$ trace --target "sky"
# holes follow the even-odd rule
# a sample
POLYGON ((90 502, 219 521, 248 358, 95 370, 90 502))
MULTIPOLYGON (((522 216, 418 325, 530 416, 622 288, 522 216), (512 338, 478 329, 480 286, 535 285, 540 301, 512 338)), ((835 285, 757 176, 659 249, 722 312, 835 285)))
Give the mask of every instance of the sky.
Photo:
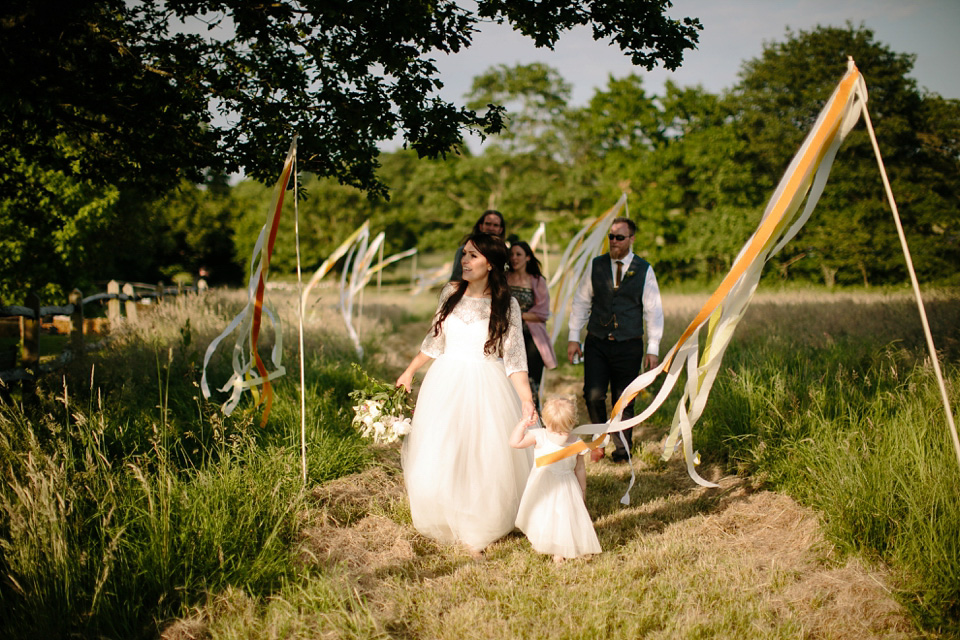
POLYGON ((470 88, 472 78, 498 64, 512 65, 542 62, 555 69, 573 88, 571 106, 584 106, 597 88, 605 88, 609 75, 620 78, 632 73, 642 76, 648 93, 661 94, 666 78, 681 86, 699 85, 715 94, 735 86, 743 61, 761 56, 765 42, 784 41, 786 29, 809 30, 819 25, 844 27, 848 21, 874 30, 874 40, 887 46, 895 52, 917 54, 913 76, 920 86, 948 98, 960 99, 960 73, 956 73, 960 57, 960 0, 674 0, 674 6, 666 12, 673 18, 698 17, 703 25, 697 50, 685 52, 683 64, 675 73, 658 68, 651 72, 633 66, 617 47, 593 40, 588 27, 564 33, 554 51, 534 47, 531 40, 511 30, 508 25, 484 24, 469 49, 451 56, 434 57, 444 85, 440 95, 459 104, 470 88))

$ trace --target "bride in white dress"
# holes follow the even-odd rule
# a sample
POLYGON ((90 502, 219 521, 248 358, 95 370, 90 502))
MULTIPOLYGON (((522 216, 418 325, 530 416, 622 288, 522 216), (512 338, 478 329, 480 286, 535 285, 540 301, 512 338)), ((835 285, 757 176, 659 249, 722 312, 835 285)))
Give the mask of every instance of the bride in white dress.
POLYGON ((395 383, 410 390, 415 371, 435 358, 422 382, 409 435, 405 437, 402 449, 402 464, 414 527, 423 534, 445 543, 462 543, 475 555, 513 529, 519 504, 532 464, 532 453, 511 448, 508 441, 512 428, 522 416, 534 419, 536 415, 528 379, 519 305, 511 296, 504 272, 508 252, 502 238, 476 233, 464 244, 462 280, 445 285, 431 329, 417 354, 395 383))

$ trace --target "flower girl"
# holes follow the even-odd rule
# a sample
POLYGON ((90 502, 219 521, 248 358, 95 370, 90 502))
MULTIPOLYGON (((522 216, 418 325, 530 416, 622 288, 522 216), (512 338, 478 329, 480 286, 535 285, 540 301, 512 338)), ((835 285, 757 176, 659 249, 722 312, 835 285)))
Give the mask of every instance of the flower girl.
MULTIPOLYGON (((586 488, 586 474, 582 455, 575 455, 531 470, 520 504, 516 524, 526 535, 537 552, 553 555, 554 562, 560 563, 565 558, 572 558, 601 552, 601 548, 589 514, 584 503, 586 488)), ((526 448, 535 445, 534 454, 535 458, 554 452, 578 441, 578 437, 569 433, 577 422, 577 407, 571 400, 564 398, 550 398, 543 407, 542 416, 545 429, 526 429, 532 422, 523 418, 514 428, 509 443, 516 448, 526 448)))

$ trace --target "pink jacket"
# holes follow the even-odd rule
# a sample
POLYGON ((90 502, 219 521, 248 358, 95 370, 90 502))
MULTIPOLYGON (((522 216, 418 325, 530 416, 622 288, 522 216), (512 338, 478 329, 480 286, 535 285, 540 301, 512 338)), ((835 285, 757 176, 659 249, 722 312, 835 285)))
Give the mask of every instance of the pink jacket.
POLYGON ((546 280, 542 277, 530 276, 534 295, 534 304, 527 312, 535 314, 542 319, 538 322, 526 322, 531 334, 547 369, 557 368, 557 360, 544 323, 549 318, 549 294, 546 280))

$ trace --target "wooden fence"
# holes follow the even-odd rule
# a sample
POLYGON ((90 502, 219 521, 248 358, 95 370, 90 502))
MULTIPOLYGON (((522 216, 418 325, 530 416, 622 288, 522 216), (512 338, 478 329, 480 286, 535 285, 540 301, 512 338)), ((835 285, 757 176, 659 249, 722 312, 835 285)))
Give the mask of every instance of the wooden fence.
POLYGON ((204 292, 208 287, 202 278, 196 286, 166 286, 161 282, 156 285, 126 282, 122 285, 117 281, 109 281, 106 292, 84 297, 78 289, 71 291, 67 304, 63 306, 42 306, 38 296, 34 294, 28 296, 24 306, 0 306, 0 318, 19 318, 20 355, 20 366, 16 367, 16 349, 6 353, 0 352, 0 392, 12 382, 21 382, 25 391, 31 388, 38 375, 55 370, 82 354, 98 347, 100 343, 87 344, 84 337, 85 333, 103 333, 108 326, 121 318, 121 302, 128 321, 137 321, 137 303, 144 300, 162 302, 165 297, 190 292, 204 292), (70 337, 68 344, 55 360, 41 365, 39 361, 41 328, 44 318, 51 318, 51 324, 59 331, 65 328, 70 337), (106 303, 107 309, 106 327, 95 321, 103 319, 84 319, 84 306, 94 302, 106 303), (56 320, 69 318, 68 322, 62 323, 56 320))

